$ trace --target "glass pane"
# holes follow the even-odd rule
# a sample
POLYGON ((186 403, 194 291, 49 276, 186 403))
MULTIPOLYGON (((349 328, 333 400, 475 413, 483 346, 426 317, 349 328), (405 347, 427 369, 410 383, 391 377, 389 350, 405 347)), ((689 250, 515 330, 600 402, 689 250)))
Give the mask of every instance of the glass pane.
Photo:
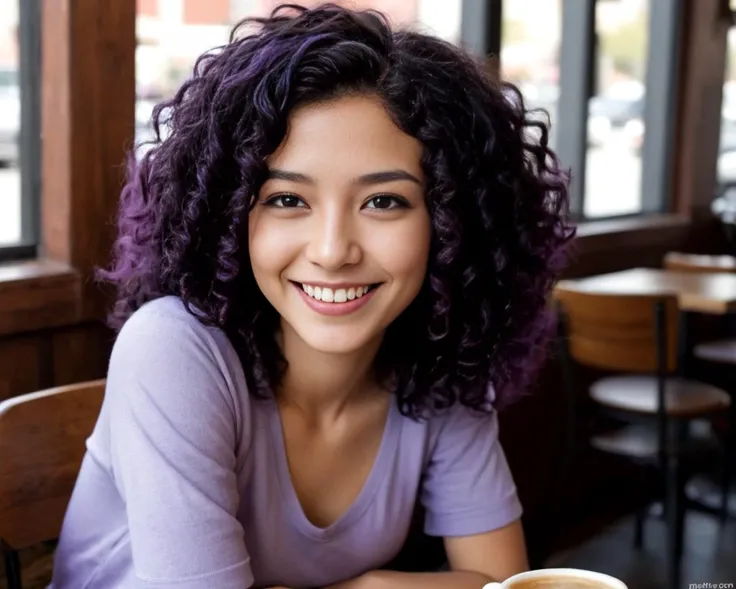
MULTIPOLYGON (((233 25, 246 17, 266 15, 284 0, 137 0, 137 30, 138 44, 136 52, 136 145, 152 137, 151 116, 153 107, 157 102, 172 95, 181 84, 191 73, 195 60, 204 52, 226 43, 233 25)), ((395 25, 415 27, 456 43, 460 36, 461 0, 342 0, 341 4, 357 8, 373 8, 384 12, 395 25)), ((309 6, 324 3, 324 0, 301 0, 301 4, 309 6)), ((146 146, 141 146, 138 151, 139 158, 146 146)))
POLYGON ((550 136, 550 145, 555 146, 555 120, 559 90, 559 57, 561 26, 561 0, 527 0, 523 3, 516 0, 503 0, 502 13, 501 74, 504 80, 514 83, 522 92, 529 108, 542 108, 549 114, 552 125, 550 136))
POLYGON ((717 165, 717 178, 715 200, 713 204, 713 211, 725 222, 729 239, 732 243, 736 234, 733 229, 736 224, 736 29, 731 28, 728 35, 726 62, 722 100, 720 138, 717 165))
POLYGON ((641 151, 644 129, 643 115, 648 38, 648 25, 649 0, 598 0, 596 8, 596 21, 597 53, 595 64, 594 94, 589 103, 588 124, 588 144, 586 168, 586 186, 584 200, 584 213, 586 217, 603 217, 636 213, 641 211, 641 151))
POLYGON ((18 0, 0 0, 0 246, 19 243, 21 236, 21 191, 20 174, 18 165, 20 120, 20 92, 18 70, 19 57, 18 34, 18 0))

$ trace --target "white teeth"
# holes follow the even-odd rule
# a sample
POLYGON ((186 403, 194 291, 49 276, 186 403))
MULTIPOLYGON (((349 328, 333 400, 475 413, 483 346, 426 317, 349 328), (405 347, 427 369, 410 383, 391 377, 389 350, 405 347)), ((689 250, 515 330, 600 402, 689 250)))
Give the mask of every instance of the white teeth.
POLYGON ((326 287, 314 287, 310 285, 302 283, 301 286, 305 293, 314 298, 323 302, 334 303, 344 303, 350 300, 364 296, 369 291, 370 286, 351 287, 347 289, 333 289, 326 287))

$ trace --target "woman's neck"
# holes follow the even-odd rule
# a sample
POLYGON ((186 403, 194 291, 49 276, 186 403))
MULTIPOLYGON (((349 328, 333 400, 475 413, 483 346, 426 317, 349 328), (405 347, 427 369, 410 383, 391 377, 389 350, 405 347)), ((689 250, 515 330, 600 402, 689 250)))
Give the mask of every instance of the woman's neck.
POLYGON ((279 337, 282 351, 288 363, 288 367, 277 393, 277 397, 280 403, 297 408, 309 418, 319 421, 332 421, 338 419, 347 407, 367 400, 379 390, 373 371, 373 364, 381 342, 379 337, 367 346, 353 352, 342 354, 323 353, 310 347, 292 330, 285 325, 279 337))

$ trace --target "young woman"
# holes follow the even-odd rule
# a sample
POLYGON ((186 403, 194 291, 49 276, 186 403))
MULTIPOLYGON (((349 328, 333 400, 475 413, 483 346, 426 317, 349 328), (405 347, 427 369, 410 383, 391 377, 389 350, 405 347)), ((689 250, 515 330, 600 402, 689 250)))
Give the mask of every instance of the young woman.
POLYGON ((530 119, 515 88, 489 80, 480 66, 454 46, 422 34, 391 30, 381 15, 326 6, 309 10, 290 5, 238 29, 223 50, 201 58, 191 79, 155 112, 156 131, 168 130, 132 172, 122 197, 115 262, 106 277, 119 288, 114 316, 122 326, 110 362, 105 402, 69 507, 56 558, 54 589, 161 587, 184 589, 241 589, 259 587, 370 589, 478 588, 527 568, 517 495, 498 437, 496 407, 522 390, 543 345, 545 299, 558 270, 559 254, 572 233, 565 220, 567 185, 547 144, 547 127, 530 119), (444 538, 448 572, 404 573, 381 570, 404 545, 415 503, 426 509, 425 533, 444 538))

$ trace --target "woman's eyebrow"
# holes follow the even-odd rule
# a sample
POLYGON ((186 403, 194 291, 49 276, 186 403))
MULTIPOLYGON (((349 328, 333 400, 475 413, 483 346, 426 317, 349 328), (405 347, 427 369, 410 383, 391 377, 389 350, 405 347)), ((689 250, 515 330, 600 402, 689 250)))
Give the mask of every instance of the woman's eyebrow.
POLYGON ((315 180, 309 176, 300 173, 277 169, 269 169, 268 178, 269 179, 283 180, 288 181, 305 184, 315 184, 315 180))
POLYGON ((410 181, 420 186, 424 184, 416 177, 408 172, 398 169, 395 170, 392 170, 376 172, 363 175, 357 178, 356 183, 363 185, 369 185, 385 183, 396 181, 410 181))
MULTIPOLYGON (((420 186, 424 184, 416 177, 408 172, 398 169, 390 170, 375 172, 359 176, 353 183, 363 185, 372 185, 398 181, 410 181, 420 186)), ((274 179, 312 185, 316 184, 315 179, 305 174, 279 169, 273 168, 269 170, 268 179, 274 179)))

